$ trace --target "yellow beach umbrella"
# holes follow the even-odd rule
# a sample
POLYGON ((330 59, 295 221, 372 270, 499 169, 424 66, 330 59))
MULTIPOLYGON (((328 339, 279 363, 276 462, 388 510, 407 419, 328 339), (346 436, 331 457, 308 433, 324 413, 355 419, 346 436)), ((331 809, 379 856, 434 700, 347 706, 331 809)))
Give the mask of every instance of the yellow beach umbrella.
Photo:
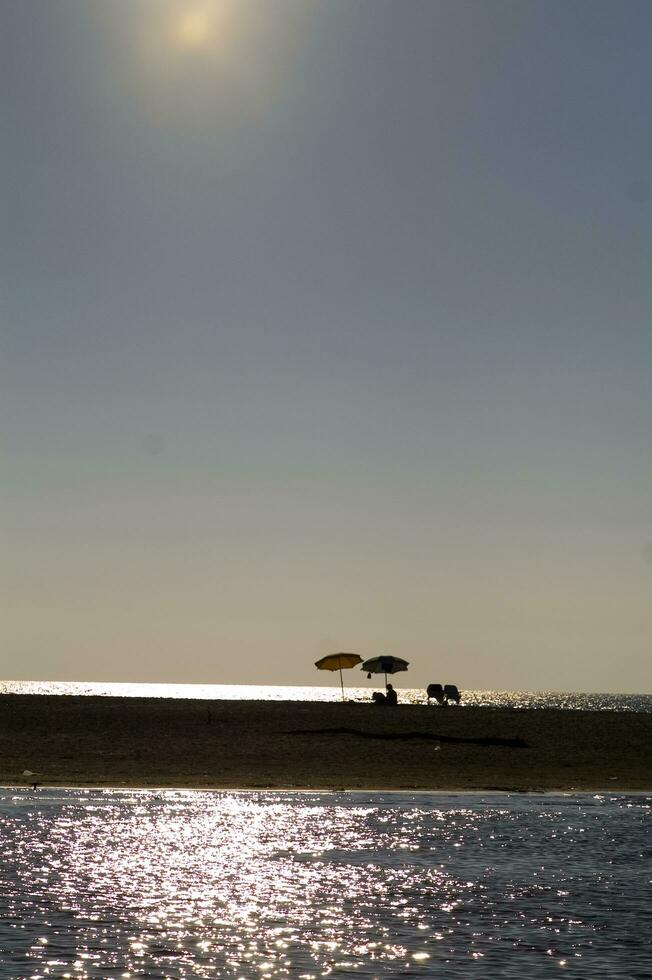
POLYGON ((352 668, 358 664, 362 663, 362 658, 355 653, 340 652, 334 654, 326 655, 316 662, 315 665, 318 669, 332 671, 339 670, 342 693, 342 697, 344 700, 344 690, 342 673, 342 669, 352 668))

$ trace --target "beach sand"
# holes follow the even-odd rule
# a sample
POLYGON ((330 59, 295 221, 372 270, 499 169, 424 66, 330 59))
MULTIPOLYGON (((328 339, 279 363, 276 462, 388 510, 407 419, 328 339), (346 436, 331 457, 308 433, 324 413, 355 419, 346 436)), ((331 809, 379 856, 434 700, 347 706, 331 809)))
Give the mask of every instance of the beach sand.
POLYGON ((530 791, 647 791, 652 789, 652 714, 455 706, 399 705, 393 708, 357 703, 222 701, 96 697, 5 695, 0 696, 0 784, 9 786, 39 784, 43 786, 394 790, 530 791))

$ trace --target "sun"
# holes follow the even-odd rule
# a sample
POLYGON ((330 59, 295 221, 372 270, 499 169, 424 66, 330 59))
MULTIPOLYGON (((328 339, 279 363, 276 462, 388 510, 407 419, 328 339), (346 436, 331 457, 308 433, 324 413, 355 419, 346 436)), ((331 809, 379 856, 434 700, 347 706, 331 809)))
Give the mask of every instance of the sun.
MULTIPOLYGON (((128 57, 126 79, 116 76, 116 83, 132 85, 130 92, 135 111, 143 118, 179 128, 188 133, 213 132, 216 126, 230 125, 235 119, 252 119, 268 108, 286 84, 293 65, 292 53, 309 28, 311 5, 302 0, 291 0, 278 6, 288 14, 284 20, 274 14, 277 5, 270 0, 140 0, 126 5, 130 15, 120 19, 111 15, 112 4, 94 4, 95 16, 107 34, 107 41, 123 47, 128 57)), ((126 59, 115 58, 111 63, 120 66, 126 59)))
POLYGON ((206 46, 214 40, 217 27, 217 10, 215 4, 203 2, 191 4, 182 8, 177 15, 175 27, 176 38, 181 46, 189 48, 198 48, 206 46))
POLYGON ((167 40, 172 49, 179 51, 192 51, 207 50, 223 46, 237 16, 237 5, 231 0, 175 0, 167 6, 167 40))

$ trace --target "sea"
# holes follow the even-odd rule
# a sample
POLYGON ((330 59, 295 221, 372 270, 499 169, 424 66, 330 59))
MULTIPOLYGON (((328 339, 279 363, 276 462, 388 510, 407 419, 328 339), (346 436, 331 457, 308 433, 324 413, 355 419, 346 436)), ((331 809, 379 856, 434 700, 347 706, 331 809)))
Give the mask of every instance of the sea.
MULTIPOLYGON (((0 788, 0 980, 45 980, 51 978, 231 978, 245 980, 402 977, 473 978, 555 978, 649 980, 652 972, 652 794, 488 794, 361 792, 262 792, 42 789, 0 788)), ((232 687, 217 685, 138 685, 5 682, 0 689, 12 692, 170 697, 337 700, 340 688, 232 687)), ((463 703, 578 709, 652 711, 651 696, 476 691, 463 693, 463 703)), ((424 701, 424 691, 400 689, 401 700, 424 701)), ((368 700, 368 689, 351 689, 346 696, 368 700)))
POLYGON ((642 980, 652 975, 651 840, 652 795, 466 795, 414 793, 328 793, 29 790, 0 790, 0 977, 10 980, 57 978, 320 978, 562 978, 642 980))
MULTIPOLYGON (((179 698, 218 700, 342 701, 342 694, 338 678, 333 684, 317 686, 236 685, 216 684, 144 683, 45 681, 0 681, 0 693, 122 697, 179 698)), ((578 693, 574 692, 477 690, 462 690, 462 704, 535 709, 540 708, 557 708, 583 710, 627 711, 652 713, 652 694, 578 693)), ((384 687, 384 675, 375 675, 366 687, 358 686, 345 687, 345 700, 369 702, 372 690, 384 687)), ((391 679, 398 692, 400 702, 418 704, 427 702, 425 688, 409 688, 401 685, 402 674, 391 679)))

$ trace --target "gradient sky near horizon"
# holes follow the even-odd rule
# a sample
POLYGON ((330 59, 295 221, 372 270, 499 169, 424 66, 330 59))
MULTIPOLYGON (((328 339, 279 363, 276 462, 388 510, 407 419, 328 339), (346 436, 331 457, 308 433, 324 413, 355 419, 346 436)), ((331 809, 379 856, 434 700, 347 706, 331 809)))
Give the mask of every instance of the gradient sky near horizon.
POLYGON ((652 617, 652 4, 593 0, 394 0, 0 0, 0 246, 3 648, 1 675, 6 678, 329 684, 312 662, 335 650, 398 654, 413 665, 400 683, 456 682, 460 687, 650 692, 652 617))

